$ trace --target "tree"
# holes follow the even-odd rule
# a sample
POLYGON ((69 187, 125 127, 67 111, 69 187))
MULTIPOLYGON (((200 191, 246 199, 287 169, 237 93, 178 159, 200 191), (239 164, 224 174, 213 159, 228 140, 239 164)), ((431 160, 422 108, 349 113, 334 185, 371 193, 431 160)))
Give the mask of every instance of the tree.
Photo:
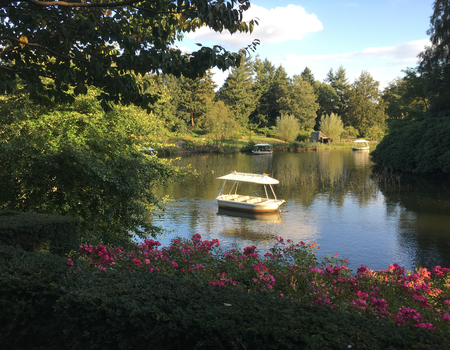
POLYGON ((349 98, 348 94, 350 89, 351 84, 349 83, 347 78, 345 69, 341 65, 338 70, 334 73, 332 68, 328 73, 325 82, 329 83, 335 90, 338 96, 339 96, 339 100, 337 104, 338 108, 335 110, 333 112, 338 114, 344 123, 346 125, 346 113, 348 106, 349 98))
MULTIPOLYGON (((18 87, 28 92, 35 102, 74 102, 74 96, 87 93, 87 86, 95 86, 103 91, 99 97, 104 108, 108 110, 110 102, 119 102, 125 105, 131 103, 147 108, 156 98, 145 93, 146 86, 137 84, 136 76, 162 72, 194 78, 203 76, 207 69, 216 66, 223 70, 239 64, 241 54, 230 52, 219 46, 203 47, 189 54, 183 53, 174 45, 175 41, 182 38, 184 34, 205 26, 217 31, 227 30, 231 33, 252 31, 256 21, 243 22, 242 15, 250 6, 249 0, 229 1, 200 0, 178 1, 129 0, 122 2, 105 1, 99 2, 74 2, 29 0, 25 1, 3 0, 0 6, 1 21, 0 26, 0 90, 2 94, 11 93, 18 87)), ((256 40, 243 50, 253 50, 259 42, 256 40)))
POLYGON ((180 85, 180 94, 178 97, 178 104, 180 111, 191 127, 197 126, 201 127, 205 114, 211 107, 215 95, 214 91, 216 85, 212 78, 212 74, 209 70, 204 77, 193 79, 182 77, 179 79, 180 85))
POLYGON ((307 67, 305 67, 305 68, 301 74, 301 78, 302 77, 304 81, 309 82, 313 87, 316 81, 313 74, 312 74, 311 70, 307 67))
POLYGON ((204 126, 207 132, 215 135, 217 141, 225 137, 233 134, 233 132, 239 130, 240 126, 233 117, 228 106, 225 105, 223 101, 218 101, 213 104, 212 108, 208 111, 205 117, 204 126))
POLYGON ((242 61, 239 67, 233 68, 220 89, 217 94, 217 99, 223 101, 226 105, 230 107, 231 111, 237 123, 243 127, 247 127, 249 123, 249 115, 255 110, 256 104, 255 92, 253 90, 253 74, 252 63, 250 59, 243 56, 242 61))
POLYGON ((426 111, 429 105, 429 103, 424 91, 424 79, 417 74, 417 69, 407 68, 409 69, 404 70, 405 76, 394 80, 384 89, 382 97, 386 106, 386 113, 389 118, 388 121, 389 127, 391 131, 403 125, 407 125, 409 122, 423 118, 426 111))
POLYGON ((269 91, 272 85, 275 76, 276 68, 270 61, 266 59, 262 61, 258 58, 256 58, 253 65, 253 68, 255 75, 253 86, 253 90, 255 94, 256 105, 255 110, 250 114, 250 122, 261 127, 268 127, 272 108, 270 102, 271 100, 269 91))
POLYGON ((304 80, 302 76, 294 75, 291 82, 288 86, 286 93, 277 101, 281 109, 280 112, 294 115, 297 119, 301 129, 305 130, 313 128, 315 124, 316 112, 319 108, 319 105, 316 101, 316 97, 313 86, 308 82, 304 80))
POLYGON ((381 130, 385 130, 385 122, 386 116, 384 110, 385 109, 379 88, 379 82, 374 80, 370 73, 363 71, 359 77, 353 84, 349 92, 349 103, 344 124, 346 126, 353 126, 354 128, 359 130, 362 135, 366 135, 371 128, 375 127, 381 130))
POLYGON ((319 81, 316 81, 314 86, 317 97, 317 101, 319 105, 319 108, 316 113, 316 120, 315 129, 319 129, 320 120, 323 115, 329 115, 335 112, 339 109, 339 97, 335 89, 331 85, 324 82, 320 83, 319 81))
POLYGON ((418 70, 425 82, 425 90, 430 100, 430 108, 431 112, 438 113, 443 111, 450 110, 450 0, 435 0, 433 7, 434 11, 430 19, 430 27, 426 34, 430 35, 431 46, 426 47, 424 51, 419 56, 420 62, 418 70))
POLYGON ((276 121, 276 125, 279 137, 283 139, 286 142, 295 140, 299 132, 300 128, 297 120, 294 115, 284 113, 279 117, 278 117, 276 121))
POLYGON ((333 140, 337 138, 341 135, 344 130, 343 122, 339 116, 333 113, 332 112, 329 116, 327 115, 323 116, 321 121, 320 124, 320 131, 321 131, 328 137, 333 140))
POLYGON ((268 90, 264 97, 267 108, 268 116, 268 125, 270 126, 275 125, 278 117, 283 109, 284 105, 283 97, 288 96, 288 93, 290 80, 284 68, 280 65, 276 70, 268 90))
POLYGON ((59 105, 57 109, 50 110, 35 106, 22 92, 0 100, 0 160, 0 209, 8 209, 74 216, 82 219, 82 242, 126 244, 134 240, 134 234, 142 238, 156 232, 149 221, 148 214, 162 205, 162 199, 154 195, 155 188, 180 175, 179 171, 166 160, 140 152, 140 148, 147 145, 155 146, 153 137, 166 131, 162 123, 146 111, 134 106, 117 106, 105 114, 97 100, 99 91, 90 88, 87 95, 76 98, 74 103, 59 105))

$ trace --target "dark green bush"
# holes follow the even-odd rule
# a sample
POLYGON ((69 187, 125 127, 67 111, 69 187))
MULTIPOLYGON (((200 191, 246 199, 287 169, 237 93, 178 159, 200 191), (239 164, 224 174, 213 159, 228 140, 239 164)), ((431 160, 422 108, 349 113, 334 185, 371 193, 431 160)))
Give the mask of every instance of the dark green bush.
POLYGON ((0 247, 0 336, 2 347, 8 349, 287 349, 347 349, 349 345, 354 349, 450 349, 448 337, 436 332, 410 327, 400 327, 381 320, 368 320, 356 315, 350 315, 324 308, 301 305, 300 303, 235 289, 212 287, 193 281, 147 273, 124 271, 96 271, 78 263, 72 268, 68 267, 65 259, 51 254, 29 253, 10 247, 0 247))
POLYGON ((385 137, 371 154, 374 162, 382 166, 391 168, 402 171, 421 174, 435 173, 437 172, 450 173, 450 117, 443 117, 441 118, 430 118, 420 121, 416 121, 407 126, 396 130, 385 137))
POLYGON ((78 219, 70 217, 56 215, 40 214, 27 212, 4 211, 0 213, 0 244, 19 247, 29 252, 43 250, 47 250, 55 254, 63 256, 72 250, 77 250, 80 245, 80 228, 78 219))

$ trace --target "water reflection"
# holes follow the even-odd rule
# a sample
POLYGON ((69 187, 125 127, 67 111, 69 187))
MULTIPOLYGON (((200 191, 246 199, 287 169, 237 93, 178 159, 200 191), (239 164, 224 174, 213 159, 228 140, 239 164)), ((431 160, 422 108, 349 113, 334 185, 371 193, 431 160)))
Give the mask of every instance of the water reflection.
POLYGON ((450 267, 450 187, 448 183, 437 184, 426 179, 411 180, 392 174, 377 174, 372 172, 372 163, 367 152, 353 152, 349 150, 331 150, 315 152, 291 153, 276 153, 264 156, 255 156, 244 154, 220 155, 195 155, 181 158, 179 165, 191 164, 193 168, 201 172, 199 178, 182 183, 177 183, 158 190, 158 195, 169 195, 174 199, 162 216, 153 218, 154 223, 173 231, 163 239, 163 244, 168 244, 171 238, 177 236, 188 237, 197 232, 207 239, 218 238, 222 244, 257 245, 259 249, 265 250, 271 246, 274 237, 281 236, 297 241, 316 242, 322 247, 321 252, 349 257, 353 270, 362 264, 375 269, 386 269, 391 263, 397 263, 411 270, 417 264, 428 267, 437 264, 450 267), (287 200, 275 217, 250 217, 245 214, 218 211, 215 199, 222 184, 217 178, 232 171, 255 173, 267 173, 281 182, 274 188, 278 198, 287 200))
POLYGON ((251 220, 257 220, 265 222, 278 223, 282 224, 283 222, 279 213, 278 212, 266 213, 254 213, 235 211, 231 210, 219 209, 217 215, 222 215, 232 217, 236 217, 243 218, 251 220))
MULTIPOLYGON (((379 187, 386 199, 386 210, 388 215, 400 217, 397 224, 399 243, 403 250, 407 251, 413 265, 432 267, 439 265, 450 266, 449 256, 450 252, 450 185, 447 179, 428 179, 421 177, 408 176, 404 175, 400 178, 399 174, 389 174, 392 178, 387 177, 384 181, 380 181, 379 187)), ((381 176, 375 172, 375 176, 381 176)))

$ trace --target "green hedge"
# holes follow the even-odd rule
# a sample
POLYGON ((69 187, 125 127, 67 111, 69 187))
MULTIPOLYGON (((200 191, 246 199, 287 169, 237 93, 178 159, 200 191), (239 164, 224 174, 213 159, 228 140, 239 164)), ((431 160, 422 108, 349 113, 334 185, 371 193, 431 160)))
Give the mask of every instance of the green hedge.
POLYGON ((212 287, 193 281, 152 274, 126 271, 96 271, 78 263, 70 269, 65 259, 51 254, 27 253, 17 248, 2 246, 0 251, 0 338, 4 349, 248 349, 349 349, 400 349, 448 349, 450 345, 447 335, 412 327, 400 327, 381 320, 369 320, 357 315, 351 315, 324 308, 309 306, 260 294, 249 293, 245 290, 212 287))
POLYGON ((40 214, 28 212, 24 213, 12 211, 2 211, 0 214, 0 244, 19 247, 29 252, 42 250, 63 256, 72 250, 78 250, 80 245, 80 231, 79 220, 75 218, 55 215, 40 214))
POLYGON ((441 172, 450 174, 450 115, 446 117, 436 118, 428 118, 424 120, 414 122, 389 134, 381 141, 377 147, 371 154, 373 161, 382 166, 391 168, 402 171, 421 174, 436 173, 441 172))

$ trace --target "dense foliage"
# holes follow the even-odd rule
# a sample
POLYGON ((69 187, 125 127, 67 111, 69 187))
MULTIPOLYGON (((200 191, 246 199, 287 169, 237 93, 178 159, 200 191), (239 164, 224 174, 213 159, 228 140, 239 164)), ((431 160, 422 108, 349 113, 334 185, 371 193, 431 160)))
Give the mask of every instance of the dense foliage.
POLYGON ((64 256, 70 251, 78 248, 80 244, 80 235, 79 220, 71 217, 54 215, 40 214, 28 212, 24 213, 12 211, 0 211, 0 245, 5 245, 19 247, 28 252, 40 251, 44 251, 59 255, 64 256))
POLYGON ((123 244, 132 238, 133 233, 141 234, 154 232, 148 220, 149 213, 160 205, 162 199, 155 196, 152 191, 154 187, 165 183, 180 172, 167 161, 141 152, 139 148, 146 146, 165 129, 160 122, 144 111, 136 107, 115 107, 110 113, 105 113, 96 99, 96 90, 90 90, 86 96, 77 98, 73 104, 62 104, 56 109, 46 111, 36 107, 20 93, 1 101, 0 130, 0 191, 1 195, 0 208, 7 209, 74 216, 82 220, 82 240, 123 244))
MULTIPOLYGON (((73 101, 74 95, 87 94, 87 87, 94 86, 102 89, 102 106, 108 110, 110 102, 133 103, 144 108, 154 101, 154 96, 145 93, 146 86, 138 84, 133 73, 143 75, 150 73, 164 72, 192 78, 202 76, 207 69, 216 66, 223 70, 240 63, 240 53, 229 52, 220 46, 202 47, 190 54, 184 53, 174 45, 175 41, 182 39, 184 34, 206 26, 216 31, 251 32, 256 21, 243 22, 242 15, 250 6, 249 0, 213 1, 209 0, 173 1, 141 1, 134 0, 123 2, 104 1, 100 2, 87 2, 78 0, 70 2, 24 1, 7 1, 0 2, 0 54, 1 58, 0 93, 12 93, 19 82, 35 101, 42 103, 52 100, 58 102, 73 101)), ((256 39, 247 49, 253 49, 259 43, 256 39)))
POLYGON ((392 119, 388 122, 393 132, 384 138, 373 154, 373 160, 381 165, 391 167, 398 170, 424 174, 436 172, 450 173, 450 154, 448 150, 450 123, 450 0, 435 0, 433 8, 434 12, 431 17, 430 28, 427 32, 430 36, 431 46, 427 47, 419 56, 420 62, 417 69, 406 69, 406 77, 392 83, 385 92, 384 99, 387 103, 387 112, 392 119))
POLYGON ((450 116, 439 118, 428 118, 424 120, 415 122, 408 126, 399 129, 386 136, 383 140, 371 154, 375 162, 383 166, 408 172, 423 174, 441 172, 450 174, 450 150, 448 146, 450 143, 450 116))
MULTIPOLYGON (((243 251, 233 250, 216 255, 216 241, 203 241, 195 235, 191 241, 174 241, 170 247, 158 249, 158 242, 149 240, 134 253, 118 249, 112 251, 102 246, 83 246, 84 260, 92 259, 92 263, 81 260, 72 261, 49 254, 28 254, 10 247, 0 247, 0 337, 5 348, 88 349, 173 349, 186 348, 209 349, 239 349, 243 348, 274 349, 284 348, 305 349, 339 349, 346 348, 369 349, 444 349, 450 347, 447 330, 448 320, 436 321, 436 330, 417 315, 433 314, 422 307, 426 300, 412 297, 426 292, 416 286, 436 286, 447 280, 448 269, 437 268, 431 282, 426 271, 406 277, 398 266, 379 274, 364 268, 352 279, 341 265, 332 267, 332 262, 338 263, 339 259, 329 259, 326 266, 322 267, 314 256, 312 246, 288 244, 275 246, 271 254, 261 257, 252 246, 243 251), (383 298, 411 305, 416 309, 401 307, 394 322, 382 317, 379 310, 384 309, 383 298), (376 290, 376 296, 365 295, 365 288, 376 290), (338 307, 327 307, 327 298, 333 303, 343 303, 338 307), (389 292, 396 290, 400 298, 389 292), (283 278, 286 273, 294 278, 283 278), (282 296, 279 290, 288 291, 282 296)), ((446 298, 429 296, 424 299, 435 302, 446 298)), ((444 301, 441 313, 448 314, 448 306, 444 301)))

